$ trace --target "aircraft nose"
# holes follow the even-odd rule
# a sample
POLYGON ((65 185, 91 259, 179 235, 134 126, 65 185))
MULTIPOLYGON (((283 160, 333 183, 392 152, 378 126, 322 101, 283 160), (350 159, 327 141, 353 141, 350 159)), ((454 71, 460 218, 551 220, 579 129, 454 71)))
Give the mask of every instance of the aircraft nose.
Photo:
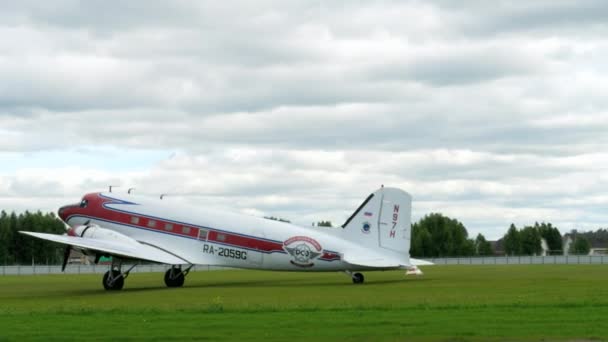
POLYGON ((58 215, 65 223, 66 219, 66 210, 68 206, 63 206, 59 208, 58 213, 58 215))

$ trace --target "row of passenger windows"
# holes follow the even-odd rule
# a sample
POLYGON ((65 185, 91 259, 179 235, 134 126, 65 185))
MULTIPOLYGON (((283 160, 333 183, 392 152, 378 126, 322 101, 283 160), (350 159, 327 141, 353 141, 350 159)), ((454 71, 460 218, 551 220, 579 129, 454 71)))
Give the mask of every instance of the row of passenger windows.
MULTIPOLYGON (((167 231, 171 231, 170 232, 174 231, 174 225, 171 223, 165 223, 163 228, 167 231)), ((151 228, 156 228, 157 226, 157 221, 149 219, 147 222, 147 226, 151 228)), ((140 223, 140 217, 134 216, 132 216, 130 220, 131 224, 136 224, 136 225, 140 223)), ((180 231, 184 234, 189 234, 191 230, 191 227, 186 226, 182 226, 180 231)))

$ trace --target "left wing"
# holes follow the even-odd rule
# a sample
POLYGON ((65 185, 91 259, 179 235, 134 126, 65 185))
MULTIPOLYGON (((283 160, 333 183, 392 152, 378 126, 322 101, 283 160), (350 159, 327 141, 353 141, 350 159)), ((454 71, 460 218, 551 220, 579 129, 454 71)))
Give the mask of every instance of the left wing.
POLYGON ((174 254, 155 246, 142 243, 130 238, 117 240, 102 239, 41 233, 24 231, 19 232, 24 234, 45 240, 68 245, 83 249, 96 251, 120 257, 157 262, 159 263, 175 265, 186 264, 190 264, 190 262, 174 254))

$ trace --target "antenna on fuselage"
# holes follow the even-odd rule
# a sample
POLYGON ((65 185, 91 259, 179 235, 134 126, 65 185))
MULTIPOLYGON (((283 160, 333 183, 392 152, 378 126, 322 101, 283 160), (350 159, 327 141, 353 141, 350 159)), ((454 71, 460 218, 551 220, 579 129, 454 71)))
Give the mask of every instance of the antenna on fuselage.
POLYGON ((131 194, 131 191, 137 189, 135 188, 129 188, 128 190, 128 194, 131 194))
POLYGON ((160 195, 160 199, 161 201, 164 197, 165 196, 167 195, 163 193, 163 194, 160 195))
POLYGON ((112 192, 112 188, 119 187, 114 185, 109 185, 109 192, 111 193, 112 192))

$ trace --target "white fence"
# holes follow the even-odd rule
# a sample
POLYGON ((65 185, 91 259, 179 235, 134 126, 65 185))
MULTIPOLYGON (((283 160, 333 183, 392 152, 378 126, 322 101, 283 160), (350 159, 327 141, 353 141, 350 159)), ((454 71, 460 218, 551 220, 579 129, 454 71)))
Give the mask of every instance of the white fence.
MULTIPOLYGON (((102 274, 109 270, 109 265, 68 265, 63 273, 60 265, 37 265, 33 266, 29 266, 0 266, 0 276, 7 275, 33 275, 64 274, 102 274)), ((164 272, 171 267, 168 265, 138 265, 130 272, 134 273, 155 272, 164 272)), ((227 269, 223 267, 213 266, 195 265, 192 270, 195 271, 205 271, 227 269)), ((131 266, 125 263, 122 267, 124 271, 131 266)))
POLYGON ((439 265, 519 265, 542 264, 608 264, 608 255, 604 256, 572 255, 566 256, 556 255, 554 256, 516 256, 484 257, 470 257, 448 258, 430 258, 424 259, 439 265))
MULTIPOLYGON (((428 258, 424 259, 432 262, 437 265, 525 265, 536 264, 540 265, 545 264, 608 264, 608 255, 604 256, 574 256, 541 256, 477 257, 443 258, 428 258)), ((0 276, 7 275, 11 275, 62 274, 60 265, 36 265, 34 266, 0 266, 0 276)), ((67 265, 65 272, 67 274, 104 274, 108 269, 109 265, 67 265)), ((150 272, 164 272, 171 266, 167 265, 139 265, 131 271, 135 273, 150 272)), ((208 271, 213 270, 230 269, 223 267, 215 266, 195 265, 192 270, 195 271, 208 271)), ((129 268, 129 265, 123 265, 123 269, 129 268)))

